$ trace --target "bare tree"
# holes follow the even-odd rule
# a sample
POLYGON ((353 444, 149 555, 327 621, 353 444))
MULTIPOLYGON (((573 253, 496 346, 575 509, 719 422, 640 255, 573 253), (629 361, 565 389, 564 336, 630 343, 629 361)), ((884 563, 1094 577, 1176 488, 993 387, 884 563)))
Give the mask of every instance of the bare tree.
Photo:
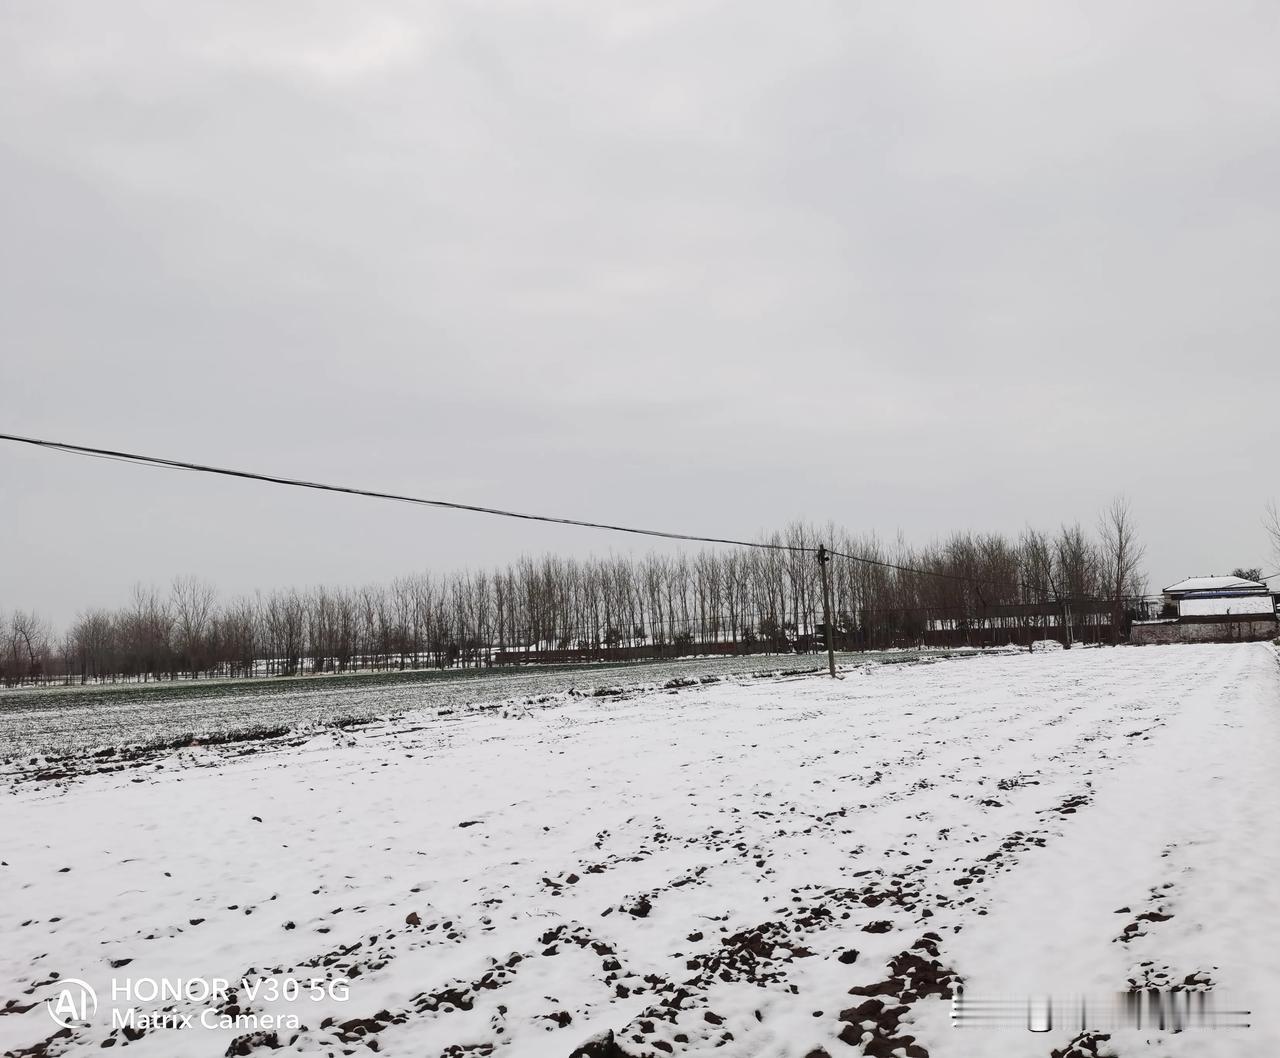
POLYGON ((146 681, 172 670, 172 643, 173 617, 171 608, 153 587, 135 584, 131 606, 125 611, 121 625, 126 672, 146 681))
POLYGON ((171 606, 174 622, 175 647, 178 664, 193 676, 206 669, 209 663, 208 637, 213 618, 216 593, 213 586, 194 577, 178 577, 173 581, 171 593, 171 606))
POLYGON ((1117 496, 1100 516, 1099 528, 1102 545, 1104 584, 1112 606, 1112 642, 1116 642, 1120 637, 1124 620, 1124 601, 1127 597, 1139 595, 1145 589, 1145 579, 1140 572, 1140 564, 1146 548, 1138 542, 1129 502, 1124 496, 1117 496))
POLYGON ((0 628, 3 639, 0 643, 0 679, 8 686, 20 685, 25 682, 39 683, 49 675, 52 661, 51 640, 52 633, 49 624, 35 612, 15 611, 0 628))
POLYGON ((75 655, 74 664, 78 669, 81 683, 115 677, 120 673, 119 620, 108 611, 99 609, 83 613, 78 617, 69 634, 69 638, 74 644, 75 655))

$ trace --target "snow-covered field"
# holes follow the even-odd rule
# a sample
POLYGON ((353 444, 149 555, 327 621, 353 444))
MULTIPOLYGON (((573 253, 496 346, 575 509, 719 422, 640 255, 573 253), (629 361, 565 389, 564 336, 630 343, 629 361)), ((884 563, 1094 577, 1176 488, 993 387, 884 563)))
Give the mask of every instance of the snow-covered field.
POLYGON ((760 1055, 1048 1056, 1067 1047, 1078 1029, 952 1028, 947 998, 962 979, 967 997, 1099 996, 1136 986, 1180 984, 1251 1010, 1251 1028, 1162 1032, 1127 1028, 1067 1054, 1280 1055, 1280 1020, 1270 1000, 1280 980, 1280 668, 1270 644, 1074 650, 847 670, 841 683, 813 676, 737 680, 629 696, 572 697, 443 719, 411 716, 284 744, 195 749, 55 782, 10 772, 0 804, 0 1045, 15 1054, 100 1054, 105 1046, 152 1058, 290 1049, 301 1054, 502 1055, 520 1058, 679 1054, 760 1055), (94 1016, 60 1030, 45 1007, 69 977, 91 984, 100 1000, 94 1016), (169 981, 184 997, 139 1003, 119 991, 169 981), (167 1009, 170 1025, 112 1029, 112 1017, 167 1009), (228 980, 233 994, 201 1000, 199 978, 228 980))
MULTIPOLYGON (((256 727, 293 726, 427 709, 465 709, 477 703, 515 697, 534 698, 578 687, 658 685, 673 679, 824 667, 825 657, 789 654, 687 657, 638 662, 497 669, 420 670, 244 680, 190 680, 0 691, 0 756, 54 753, 166 740, 185 734, 215 737, 256 727)), ((952 650, 890 651, 838 656, 863 662, 898 663, 918 657, 966 653, 965 647, 952 650)))

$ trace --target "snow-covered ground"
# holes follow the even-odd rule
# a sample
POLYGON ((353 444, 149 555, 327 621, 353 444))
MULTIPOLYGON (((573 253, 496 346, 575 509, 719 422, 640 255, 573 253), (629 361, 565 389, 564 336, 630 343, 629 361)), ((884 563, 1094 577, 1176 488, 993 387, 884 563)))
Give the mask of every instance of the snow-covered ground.
MULTIPOLYGON (((635 662, 496 669, 462 669, 367 672, 244 680, 188 680, 9 690, 0 688, 0 758, 48 752, 57 753, 166 740, 185 734, 216 737, 257 727, 296 726, 369 716, 435 709, 459 710, 509 697, 536 698, 578 687, 659 685, 674 679, 824 667, 825 657, 813 655, 758 654, 741 656, 687 657, 635 662)), ((968 648, 924 650, 891 650, 837 656, 843 661, 898 663, 920 657, 973 652, 968 648)))
POLYGON ((266 746, 195 749, 60 781, 9 773, 0 809, 0 1045, 13 1054, 98 1054, 112 1046, 138 1058, 266 1052, 273 1043, 298 1053, 556 1057, 633 1055, 1047 1057, 1066 1048, 1078 1029, 952 1028, 948 998, 962 979, 967 997, 1102 996, 1138 985, 1182 984, 1252 1011, 1250 1028, 1164 1032, 1127 1028, 1068 1052, 1202 1056, 1280 1054, 1280 1019, 1270 1003, 1280 977, 1280 665, 1270 644, 1072 650, 848 670, 840 683, 818 677, 744 678, 629 696, 572 697, 449 718, 413 717, 266 746), (231 982, 232 996, 135 1003, 112 989, 220 978, 231 982), (95 1016, 61 1031, 45 1007, 69 977, 91 984, 100 1000, 95 1016), (191 1027, 111 1028, 128 1008, 193 1018, 191 1027), (280 1018, 275 1034, 247 1035, 262 1014, 280 1018))

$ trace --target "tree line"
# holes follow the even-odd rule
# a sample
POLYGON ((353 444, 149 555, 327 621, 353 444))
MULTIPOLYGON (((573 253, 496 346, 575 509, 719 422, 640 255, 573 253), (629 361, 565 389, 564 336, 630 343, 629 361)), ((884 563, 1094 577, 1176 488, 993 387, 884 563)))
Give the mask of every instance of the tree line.
POLYGON ((924 548, 797 522, 760 540, 771 547, 716 549, 607 558, 525 557, 500 568, 435 575, 423 573, 361 588, 323 587, 269 591, 223 601, 213 586, 193 577, 177 578, 166 591, 139 584, 123 607, 84 611, 61 636, 33 611, 0 614, 0 682, 6 684, 263 676, 387 669, 477 667, 531 660, 819 649, 823 627, 822 575, 813 552, 820 544, 832 549, 833 632, 842 649, 912 646, 925 642, 932 629, 962 643, 993 622, 1017 629, 1043 627, 1074 604, 1076 621, 1102 614, 1110 636, 1119 636, 1129 599, 1143 592, 1142 553, 1126 503, 1117 500, 1103 515, 1094 533, 1072 523, 1051 534, 1028 528, 1017 537, 959 532, 924 548))

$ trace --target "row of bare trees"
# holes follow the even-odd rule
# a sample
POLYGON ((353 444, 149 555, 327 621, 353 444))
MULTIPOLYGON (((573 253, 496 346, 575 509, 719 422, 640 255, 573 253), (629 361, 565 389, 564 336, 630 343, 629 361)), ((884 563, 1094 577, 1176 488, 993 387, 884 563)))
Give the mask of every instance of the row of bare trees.
POLYGON ((83 612, 62 637, 31 613, 13 613, 0 626, 6 629, 0 676, 3 682, 138 680, 208 676, 224 677, 481 665, 555 657, 669 655, 709 652, 811 649, 823 619, 820 571, 812 550, 824 543, 838 554, 831 564, 835 625, 842 647, 916 645, 939 627, 963 638, 1001 612, 1005 623, 1044 624, 1045 607, 1103 601, 1114 612, 1110 627, 1120 629, 1127 599, 1142 592, 1141 552, 1126 504, 1117 501, 1092 535, 1077 523, 1052 534, 1028 529, 1017 538, 961 533, 922 549, 798 523, 761 541, 773 546, 606 558, 526 557, 501 569, 436 576, 421 574, 358 589, 327 587, 269 592, 222 602, 212 586, 193 578, 178 578, 167 593, 139 585, 125 607, 83 612))
POLYGON ((27 682, 37 682, 50 671, 52 630, 48 622, 33 611, 16 611, 10 614, 0 613, 0 684, 11 686, 27 682))

